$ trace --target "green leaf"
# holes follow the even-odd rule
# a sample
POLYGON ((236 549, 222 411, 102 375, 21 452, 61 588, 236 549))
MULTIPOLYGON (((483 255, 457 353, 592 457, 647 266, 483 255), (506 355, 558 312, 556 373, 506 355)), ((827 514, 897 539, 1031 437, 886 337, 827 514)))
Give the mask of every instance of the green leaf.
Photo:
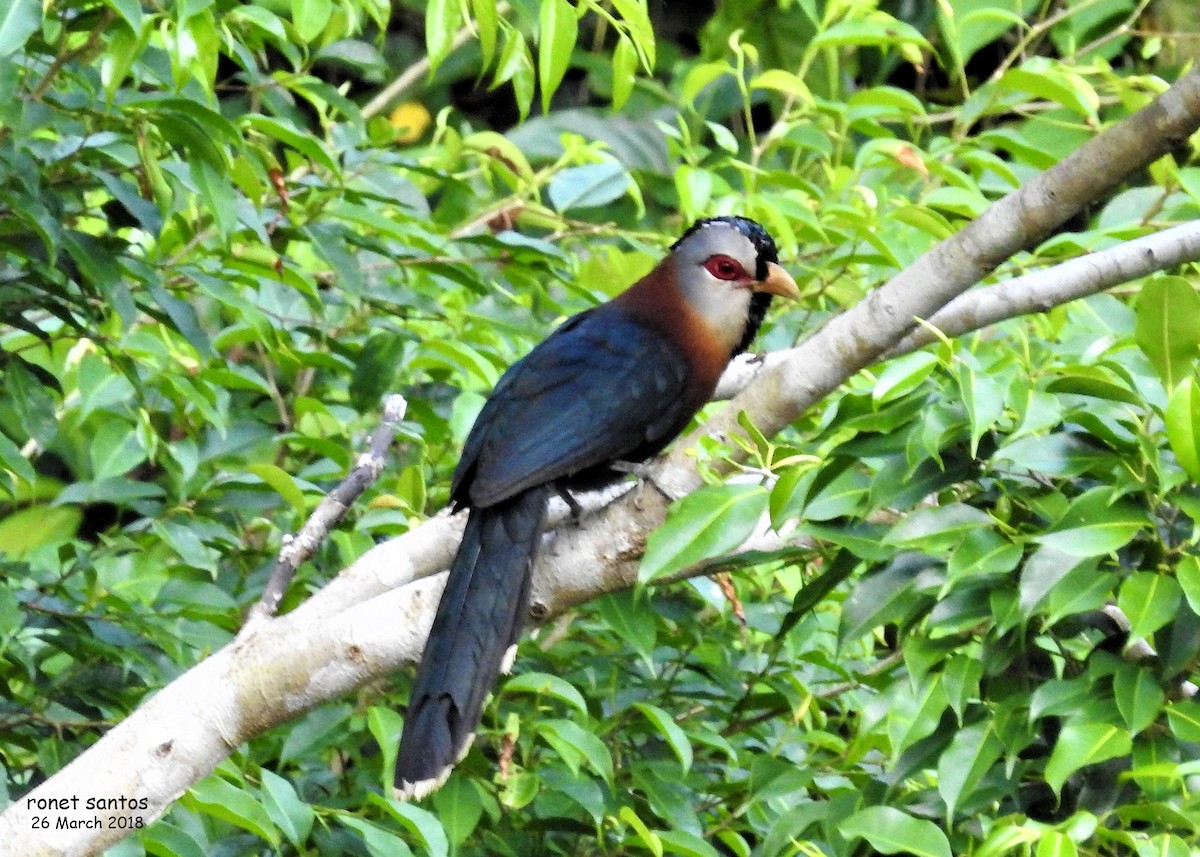
POLYGON ((970 798, 975 788, 1005 751, 1003 744, 996 735, 991 720, 986 720, 960 729, 951 740, 950 744, 942 753, 938 760, 937 789, 947 807, 947 813, 950 818, 954 818, 955 808, 964 800, 970 798))
POLYGON ((808 87, 800 77, 793 73, 782 69, 769 69, 751 79, 749 86, 750 90, 765 89, 777 91, 793 97, 802 105, 813 103, 813 97, 808 87))
MULTIPOLYGON (((168 290, 156 284, 148 284, 147 291, 179 332, 195 350, 200 358, 214 357, 216 354, 206 333, 200 322, 193 305, 172 295, 168 290)), ((193 177, 203 173, 215 179, 216 173, 206 162, 198 161, 193 163, 193 177)), ((227 223, 219 228, 223 236, 232 228, 232 224, 227 223)), ((220 183, 221 191, 217 194, 222 196, 228 188, 226 184, 220 183)), ((230 198, 226 207, 231 216, 233 204, 230 198)), ((209 203, 220 204, 204 193, 209 203)), ((203 187, 207 182, 198 182, 203 187)))
POLYGON ((642 845, 656 857, 663 857, 664 852, 662 843, 657 835, 653 833, 630 806, 624 804, 618 812, 618 818, 633 828, 642 845))
POLYGON ((371 799, 383 807, 407 829, 417 836, 432 857, 449 857, 450 845, 441 822, 435 814, 412 803, 383 798, 372 795, 371 799))
POLYGON ((651 73, 654 69, 656 58, 655 36, 648 5, 644 0, 612 0, 612 6, 626 26, 627 32, 643 59, 643 66, 651 73))
POLYGON ((1170 705, 1167 709, 1168 720, 1172 731, 1178 740, 1193 743, 1200 743, 1200 703, 1188 700, 1184 700, 1170 705))
POLYGON ((653 671, 652 652, 656 643, 656 615, 638 591, 615 592, 597 599, 594 603, 596 610, 608 628, 641 655, 648 668, 653 671))
POLYGON ((1093 87, 1083 76, 1059 66, 1052 66, 1047 62, 1029 62, 1025 67, 1009 69, 995 84, 999 88, 1026 93, 1057 103, 1093 120, 1097 118, 1099 99, 1093 87))
POLYGON ((631 41, 622 34, 614 50, 612 62, 612 106, 614 111, 618 111, 624 106, 633 90, 637 69, 637 58, 635 49, 631 41))
POLYGON ((472 0, 471 6, 479 39, 482 58, 482 65, 485 70, 491 66, 495 53, 496 40, 499 29, 499 15, 495 0, 472 0))
POLYGON ((990 526, 978 528, 968 533, 951 554, 947 567, 948 579, 952 582, 971 575, 997 575, 1006 573, 1014 569, 1019 564, 1023 554, 1022 546, 1009 541, 998 534, 990 526))
POLYGON ((569 67, 578 32, 578 21, 575 9, 568 0, 541 0, 539 37, 538 42, 538 68, 543 112, 549 113, 551 99, 569 67))
POLYGON ((1055 584, 1049 592, 1039 611, 1045 614, 1046 626, 1052 626, 1065 617, 1099 609, 1113 597, 1118 587, 1118 576, 1111 572, 1098 571, 1099 560, 1094 558, 1083 562, 1071 568, 1070 572, 1055 584))
POLYGON ((1178 462, 1193 480, 1200 480, 1200 384, 1195 377, 1187 377, 1172 390, 1164 416, 1167 438, 1178 462))
POLYGON ((428 366, 445 366, 451 368, 459 377, 475 376, 485 388, 493 388, 499 379, 499 373, 495 365, 471 345, 464 341, 452 339, 439 339, 425 342, 419 354, 408 366, 410 371, 428 366))
POLYGON ((279 843, 279 831, 260 802, 250 793, 213 774, 190 787, 185 802, 200 811, 251 832, 277 847, 279 843))
POLYGON ((918 819, 894 807, 874 806, 856 812, 841 822, 839 832, 848 839, 863 838, 875 849, 884 854, 908 853, 917 857, 951 857, 949 842, 944 832, 934 823, 926 819, 918 819))
POLYGON ((129 26, 129 31, 134 34, 140 33, 145 17, 141 3, 137 0, 105 0, 108 6, 119 14, 129 26))
POLYGON ((853 45, 878 47, 912 45, 928 49, 930 44, 915 28, 882 12, 873 12, 859 18, 842 20, 819 33, 809 44, 809 48, 853 45))
POLYGON ((1195 375, 1195 363, 1200 347, 1200 326, 1194 322, 1200 315, 1200 296, 1191 282, 1177 275, 1152 278, 1143 285, 1136 302, 1135 336, 1137 343, 1159 374, 1167 390, 1174 390, 1182 379, 1195 375))
POLYGON ((872 390, 872 402, 877 405, 897 399, 913 391, 932 374, 938 364, 937 356, 928 351, 918 351, 888 361, 877 374, 872 390))
POLYGON ((693 759, 693 754, 691 746, 686 734, 683 730, 666 711, 648 703, 635 703, 635 707, 647 717, 667 742, 681 763, 684 776, 689 772, 693 759))
POLYGON ((504 685, 504 692, 525 692, 537 695, 549 695, 572 706, 579 711, 581 715, 587 716, 587 705, 585 699, 575 687, 563 678, 545 673, 531 672, 512 676, 504 685))
POLYGON ((249 27, 256 31, 255 36, 264 37, 269 42, 281 48, 288 43, 290 37, 283 20, 272 12, 260 6, 243 4, 229 11, 223 18, 223 22, 241 24, 249 27))
POLYGON ((36 481, 37 475, 29 461, 22 453, 20 448, 10 440, 7 436, 0 432, 0 466, 15 477, 31 485, 36 481))
POLYGON ((1139 572, 1131 575, 1122 583, 1117 604, 1131 622, 1130 637, 1147 639, 1175 616, 1181 596, 1180 586, 1173 577, 1152 572, 1139 572))
POLYGON ((1082 767, 1129 754, 1132 747, 1131 737, 1127 729, 1106 723, 1088 721, 1081 716, 1070 720, 1063 726, 1050 758, 1045 766, 1045 780, 1057 796, 1067 778, 1082 767))
POLYGON ((1067 835, 1054 831, 1045 831, 1040 833, 1035 857, 1075 857, 1079 853, 1074 843, 1067 835))
POLYGON ((1125 545, 1142 529, 1151 525, 1146 512, 1131 502, 1120 500, 1111 503, 1112 488, 1101 486, 1088 491, 1074 500, 1060 520, 1046 533, 1036 538, 1038 542, 1073 556, 1084 557, 1106 555, 1125 545))
POLYGON ((30 550, 45 544, 54 544, 68 541, 75 536, 83 517, 83 511, 75 506, 52 506, 36 505, 14 511, 0 519, 0 543, 3 547, 3 552, 11 558, 20 558, 30 550))
POLYGON ((1060 375, 1044 387, 1047 393, 1069 393, 1141 406, 1143 401, 1142 396, 1120 375, 1116 373, 1109 367, 1082 365, 1067 365, 1060 370, 1060 375))
POLYGON ((138 505, 139 501, 163 498, 164 490, 159 485, 130 479, 123 477, 111 477, 111 478, 89 482, 77 482, 66 487, 54 501, 55 505, 103 502, 133 506, 138 505))
POLYGON ((557 750, 568 766, 574 768, 570 760, 571 754, 578 754, 587 764, 609 784, 613 781, 614 772, 611 754, 601 739, 572 721, 562 719, 540 720, 537 725, 538 732, 557 750))
POLYGON ((555 175, 547 188, 547 194, 550 202, 556 210, 564 213, 572 209, 593 208, 604 206, 619 198, 627 192, 631 179, 623 166, 615 161, 606 161, 600 163, 568 168, 555 175))
POLYGON ((539 775, 525 771, 510 777, 504 781, 502 789, 497 798, 504 807, 515 810, 522 809, 534 800, 539 794, 541 790, 541 779, 539 775))
POLYGON ((730 484, 703 488, 686 497, 671 508, 666 522, 649 536, 639 575, 643 582, 651 581, 730 551, 742 544, 752 533, 767 508, 769 493, 759 485, 730 484))
POLYGON ((675 170, 674 180, 680 203, 681 210, 690 218, 696 218, 709 207, 714 182, 712 173, 706 169, 683 165, 675 170))
POLYGON ((1194 614, 1200 615, 1200 556, 1190 555, 1181 559, 1175 570, 1176 578, 1194 614))
MULTIPOLYGON (((311 135, 282 120, 258 114, 248 114, 242 118, 243 125, 268 136, 288 146, 308 159, 324 167, 336 175, 340 174, 339 166, 322 141, 311 135)), ((452 4, 457 8, 457 1, 452 4)))
POLYGON ((0 12, 0 58, 8 56, 20 50, 31 35, 39 28, 42 18, 42 5, 40 0, 10 0, 5 11, 0 12))
POLYGON ((1041 606, 1051 591, 1077 567, 1084 563, 1081 559, 1063 552, 1051 545, 1043 545, 1034 552, 1025 563, 1022 569, 1019 585, 1019 606, 1024 616, 1029 617, 1041 606))
POLYGON ((298 848, 307 840, 315 819, 315 812, 310 806, 302 801, 291 783, 282 777, 267 769, 261 768, 263 804, 269 816, 288 841, 298 848))
POLYGON ((367 728, 381 750, 382 762, 381 767, 385 790, 391 786, 399 740, 402 733, 403 719, 399 713, 390 708, 372 705, 367 711, 367 728))
POLYGON ((317 39, 323 32, 331 17, 333 10, 332 0, 292 0, 292 20, 298 34, 304 42, 311 42, 317 39))
POLYGON ((680 99, 684 104, 692 105, 702 90, 720 77, 727 74, 736 75, 735 69, 727 63, 721 62, 713 62, 695 66, 690 70, 681 87, 680 99))
POLYGON ((134 427, 119 420, 109 420, 93 435, 90 448, 93 481, 99 481, 123 475, 146 459, 146 452, 141 445, 134 427))
POLYGON ((7 402, 16 413, 26 434, 43 448, 50 446, 58 431, 58 421, 55 415, 55 402, 50 392, 48 383, 57 384, 57 379, 35 364, 28 363, 16 354, 7 363, 3 376, 3 386, 7 402))
POLYGON ((921 509, 908 514, 888 532, 884 539, 885 543, 918 548, 930 552, 956 544, 972 533, 992 526, 993 521, 987 513, 964 504, 950 503, 944 505, 921 509))
POLYGON ((1034 691, 1029 700, 1029 720, 1034 721, 1049 716, 1058 716, 1077 711, 1087 703, 1092 690, 1091 684, 1084 675, 1068 679, 1054 679, 1042 682, 1034 691))
POLYGON ((335 813, 339 821, 345 826, 358 832, 369 854, 373 857, 411 857, 412 852, 404 840, 395 834, 377 825, 347 813, 335 813))
POLYGON ((895 556, 886 568, 860 582, 844 603, 839 629, 839 639, 844 642, 857 639, 878 626, 904 618, 918 596, 916 591, 924 577, 936 580, 938 562, 931 557, 914 553, 903 553, 895 556))
POLYGON ((523 35, 515 27, 506 31, 505 43, 498 61, 493 81, 493 88, 507 81, 511 81, 522 120, 528 116, 532 103, 535 81, 535 72, 532 59, 523 35))
POLYGON ((448 782, 434 793, 433 800, 438 817, 451 843, 456 846, 466 841, 476 829, 482 816, 484 807, 479 790, 474 782, 464 777, 451 777, 448 782))
MULTIPOLYGON (((165 820, 159 820, 141 832, 140 840, 147 853, 161 857, 205 857, 211 852, 194 838, 193 834, 165 820)), ((116 849, 113 849, 110 854, 114 853, 116 849)))
POLYGON ((967 410, 971 425, 971 440, 970 453, 973 458, 977 456, 980 439, 999 421, 1004 412, 1005 398, 998 382, 988 374, 975 371, 965 363, 960 363, 957 375, 963 403, 967 410))
POLYGON ((683 830, 663 830, 656 833, 666 853, 681 855, 685 857, 721 857, 721 853, 712 845, 698 836, 683 830))
POLYGON ((246 471, 257 476, 266 484, 276 491, 282 499, 289 503, 298 514, 303 515, 307 509, 307 504, 303 493, 296 481, 291 475, 276 465, 268 463, 254 463, 246 466, 246 471))
POLYGON ((938 726, 942 715, 949 703, 943 683, 941 674, 936 674, 919 683, 916 688, 907 683, 899 683, 893 686, 893 692, 890 696, 886 721, 888 738, 891 745, 891 757, 893 761, 919 740, 933 733, 938 726))
POLYGON ((1122 663, 1117 669, 1113 681, 1113 693, 1118 710, 1133 734, 1141 733, 1155 721, 1165 702, 1165 694, 1156 681, 1151 671, 1133 663, 1122 663))
POLYGON ((430 0, 425 5, 425 33, 426 47, 431 71, 435 71, 449 54, 453 45, 453 40, 460 25, 461 3, 457 0, 430 0))
POLYGON ((376 408, 384 395, 393 391, 394 384, 405 350, 405 338, 391 331, 381 331, 367 339, 360 351, 351 376, 348 389, 352 401, 358 410, 367 411, 376 408))

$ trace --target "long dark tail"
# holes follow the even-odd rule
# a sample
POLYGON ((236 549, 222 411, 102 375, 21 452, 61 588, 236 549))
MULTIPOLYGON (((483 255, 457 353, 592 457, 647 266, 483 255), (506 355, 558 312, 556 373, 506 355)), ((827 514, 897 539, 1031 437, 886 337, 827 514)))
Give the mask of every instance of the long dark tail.
POLYGON ((506 651, 518 640, 528 608, 530 571, 542 528, 549 491, 543 486, 532 488, 496 505, 471 510, 461 545, 451 567, 413 687, 398 754, 395 785, 402 797, 420 797, 438 787, 468 748, 482 714, 484 702, 499 675, 506 651))

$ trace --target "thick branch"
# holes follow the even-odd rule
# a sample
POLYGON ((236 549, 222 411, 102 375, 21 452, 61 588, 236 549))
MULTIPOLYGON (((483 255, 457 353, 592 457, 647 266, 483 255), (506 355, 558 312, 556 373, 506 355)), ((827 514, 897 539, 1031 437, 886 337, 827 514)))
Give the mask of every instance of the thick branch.
MULTIPOLYGON (((1160 271, 1174 268, 1184 263, 1200 260, 1200 219, 1182 224, 1044 269, 961 295, 937 312, 929 321, 929 325, 951 338, 1004 320, 1048 309, 1160 271)), ((920 326, 890 349, 885 356, 892 357, 909 352, 935 341, 934 331, 920 326)))

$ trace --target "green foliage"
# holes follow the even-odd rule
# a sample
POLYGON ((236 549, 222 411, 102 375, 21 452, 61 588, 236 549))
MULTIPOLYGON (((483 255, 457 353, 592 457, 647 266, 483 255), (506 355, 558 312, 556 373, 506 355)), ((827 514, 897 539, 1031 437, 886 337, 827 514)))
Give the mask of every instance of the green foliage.
MULTIPOLYGON (((0 378, 0 758, 12 798, 54 773, 152 691, 229 640, 262 586, 279 542, 353 462, 383 393, 399 389, 411 403, 396 462, 299 576, 285 609, 375 542, 406 530, 443 505, 458 445, 498 375, 566 315, 604 299, 641 274, 692 217, 737 212, 764 222, 808 294, 804 306, 777 309, 759 345, 782 348, 880 283, 1012 189, 1163 89, 1181 49, 1131 0, 1056 5, 1017 0, 916 4, 807 0, 728 0, 706 22, 676 10, 654 20, 639 0, 389 3, 367 0, 14 3, 0 13, 0 378), (360 105, 423 52, 432 71, 411 90, 417 122, 360 105), (471 104, 508 106, 512 127, 471 104)), ((1200 704, 1182 697, 1200 651, 1200 399, 1195 272, 1189 269, 873 366, 776 439, 757 437, 738 481, 687 497, 650 542, 640 591, 604 597, 534 633, 487 713, 481 738, 442 791, 420 806, 386 799, 405 680, 320 709, 253 740, 119 854, 734 854, 1186 854, 1200 842, 1200 704), (813 547, 725 558, 762 519, 812 538, 813 547), (1107 605, 1116 604, 1156 656, 1124 657, 1107 605), (730 574, 654 585, 704 561, 730 574)), ((1200 215, 1200 171, 1183 150, 1002 270, 1014 275, 1200 215)))

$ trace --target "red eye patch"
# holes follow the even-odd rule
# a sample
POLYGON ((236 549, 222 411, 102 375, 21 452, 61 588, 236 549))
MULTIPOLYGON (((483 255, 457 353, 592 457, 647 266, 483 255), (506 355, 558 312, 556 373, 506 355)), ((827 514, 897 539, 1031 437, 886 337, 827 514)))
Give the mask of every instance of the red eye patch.
POLYGON ((718 279, 729 281, 746 278, 747 276, 741 264, 729 256, 722 254, 717 254, 705 261, 704 266, 708 272, 718 279))

